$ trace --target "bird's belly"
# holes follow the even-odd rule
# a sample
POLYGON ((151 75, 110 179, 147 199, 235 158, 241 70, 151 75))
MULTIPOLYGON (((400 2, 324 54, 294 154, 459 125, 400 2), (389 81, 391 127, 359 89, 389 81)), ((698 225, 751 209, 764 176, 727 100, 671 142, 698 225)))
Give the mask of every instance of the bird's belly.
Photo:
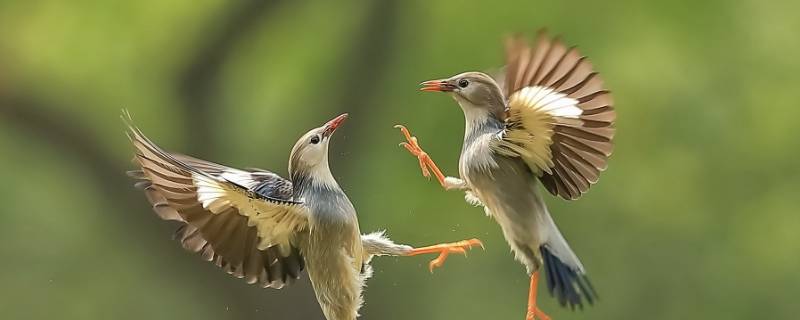
POLYGON ((361 304, 361 292, 363 283, 360 271, 355 269, 350 258, 343 255, 326 255, 322 256, 308 257, 308 273, 318 301, 327 319, 354 319, 361 304))
POLYGON ((361 247, 353 248, 349 241, 318 229, 307 238, 309 240, 303 251, 307 264, 307 270, 318 301, 327 319, 354 319, 361 304, 361 296, 363 285, 363 278, 361 274, 361 255, 354 255, 355 252, 361 252, 361 247))
POLYGON ((545 205, 539 194, 536 178, 530 173, 512 163, 505 163, 501 161, 500 166, 482 172, 478 171, 469 172, 465 177, 473 193, 484 205, 488 214, 494 218, 501 227, 507 242, 536 247, 543 242, 547 235, 546 223, 544 218, 547 213, 545 205))

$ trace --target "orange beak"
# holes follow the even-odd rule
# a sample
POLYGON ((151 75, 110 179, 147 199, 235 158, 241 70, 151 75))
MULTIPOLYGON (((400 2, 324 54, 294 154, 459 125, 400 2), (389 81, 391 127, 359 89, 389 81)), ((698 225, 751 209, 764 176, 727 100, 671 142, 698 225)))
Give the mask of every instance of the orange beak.
POLYGON ((421 86, 420 91, 435 92, 450 92, 455 90, 456 86, 452 84, 446 79, 440 79, 434 80, 425 81, 420 84, 421 86))
POLYGON ((323 134, 325 137, 329 136, 347 119, 348 115, 349 114, 345 113, 329 121, 325 124, 325 128, 323 134))

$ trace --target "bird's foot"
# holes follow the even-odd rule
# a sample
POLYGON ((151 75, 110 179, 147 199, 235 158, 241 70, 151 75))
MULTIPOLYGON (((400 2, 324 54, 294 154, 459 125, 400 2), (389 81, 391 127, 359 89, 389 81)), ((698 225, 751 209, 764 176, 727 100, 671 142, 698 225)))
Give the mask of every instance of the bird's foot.
POLYGON ((395 127, 401 130, 407 141, 399 144, 407 149, 411 154, 418 158, 420 168, 424 177, 429 178, 431 177, 431 170, 441 185, 445 187, 445 177, 437 166, 430 157, 420 146, 416 137, 411 135, 408 129, 402 125, 395 125, 395 127))
POLYGON ((551 318, 542 311, 537 308, 533 309, 535 310, 528 310, 526 316, 526 320, 551 320, 551 318))
POLYGON ((468 249, 479 246, 484 249, 482 242, 478 239, 473 238, 473 239, 459 241, 457 242, 440 244, 419 248, 412 249, 407 255, 412 256, 422 254, 439 253, 438 257, 429 262, 429 268, 432 274, 434 269, 442 266, 450 253, 458 253, 466 255, 468 249))

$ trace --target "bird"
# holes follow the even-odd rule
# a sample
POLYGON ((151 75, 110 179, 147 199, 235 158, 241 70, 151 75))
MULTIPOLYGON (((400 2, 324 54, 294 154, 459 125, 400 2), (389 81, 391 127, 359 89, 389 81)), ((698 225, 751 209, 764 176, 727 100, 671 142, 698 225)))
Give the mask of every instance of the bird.
POLYGON ((533 46, 523 35, 510 36, 506 42, 506 65, 492 76, 483 72, 469 71, 448 78, 422 82, 420 91, 448 92, 462 109, 466 123, 463 144, 458 165, 459 177, 445 176, 405 126, 397 125, 406 141, 400 144, 418 159, 423 175, 428 178, 433 174, 444 189, 464 190, 467 202, 484 208, 485 213, 498 223, 517 260, 526 266, 530 281, 526 319, 551 319, 536 305, 539 271, 545 270, 548 291, 563 306, 582 308, 584 301, 592 305, 597 299, 597 293, 587 277, 585 268, 556 225, 543 198, 540 185, 553 195, 566 200, 576 200, 586 193, 606 168, 613 149, 616 113, 611 95, 589 60, 574 47, 569 47, 558 37, 550 37, 546 30, 540 30, 533 46))
POLYGON ((450 253, 466 254, 466 250, 482 245, 478 238, 417 248, 393 242, 381 231, 361 235, 355 209, 332 175, 328 161, 328 148, 332 135, 349 115, 343 114, 302 135, 291 150, 288 169, 289 180, 264 169, 237 169, 185 155, 166 151, 151 141, 135 126, 129 112, 123 111, 123 119, 127 125, 127 134, 135 150, 134 162, 139 168, 127 173, 138 181, 135 186, 143 190, 153 209, 161 219, 180 222, 175 237, 187 251, 196 253, 235 277, 244 279, 247 283, 279 289, 294 282, 307 270, 317 300, 327 320, 352 320, 358 318, 358 311, 363 302, 362 293, 365 281, 373 273, 369 263, 374 256, 411 256, 433 253, 440 255, 429 263, 430 270, 441 266, 450 253))

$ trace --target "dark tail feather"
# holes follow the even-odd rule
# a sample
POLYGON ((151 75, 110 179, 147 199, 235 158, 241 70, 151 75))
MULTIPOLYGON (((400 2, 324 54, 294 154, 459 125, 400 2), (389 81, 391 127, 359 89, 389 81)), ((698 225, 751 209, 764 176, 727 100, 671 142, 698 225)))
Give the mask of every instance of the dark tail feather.
POLYGON ((551 295, 556 297, 562 306, 569 306, 574 310, 576 306, 582 309, 584 299, 591 306, 598 298, 597 294, 586 275, 565 264, 558 258, 552 254, 546 245, 539 247, 544 261, 544 266, 548 289, 551 295))

